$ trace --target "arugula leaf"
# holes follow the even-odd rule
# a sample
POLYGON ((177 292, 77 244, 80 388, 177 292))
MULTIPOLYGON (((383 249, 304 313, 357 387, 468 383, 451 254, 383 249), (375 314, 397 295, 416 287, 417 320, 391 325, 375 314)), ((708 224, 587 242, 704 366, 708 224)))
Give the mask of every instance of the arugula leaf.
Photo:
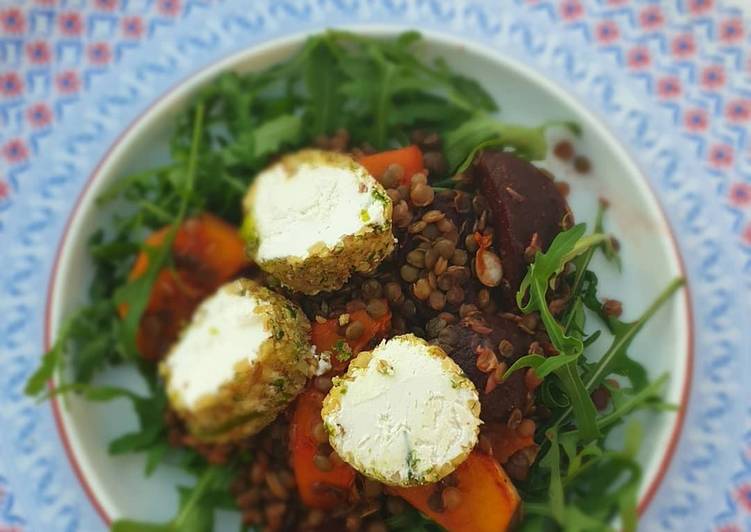
POLYGON ((308 111, 312 118, 311 129, 312 133, 316 135, 324 134, 333 130, 338 121, 341 98, 338 90, 343 77, 337 66, 337 59, 326 41, 315 41, 315 45, 312 49, 304 68, 304 78, 307 90, 310 96, 308 111))
MULTIPOLYGON (((636 321, 628 323, 624 323, 617 320, 613 321, 614 327, 613 331, 615 336, 609 348, 602 357, 584 377, 585 390, 592 391, 611 373, 617 368, 627 372, 635 362, 627 357, 626 350, 638 333, 648 321, 659 309, 686 281, 682 278, 677 278, 671 282, 636 321)), ((571 409, 567 409, 558 417, 557 424, 562 423, 571 413, 571 409)))
POLYGON ((459 171, 467 168, 479 149, 490 145, 512 147, 520 156, 533 160, 539 160, 545 157, 547 150, 547 142, 544 135, 545 127, 532 128, 514 124, 505 123, 487 115, 479 114, 454 130, 447 132, 444 136, 444 154, 450 168, 459 171))
POLYGON ((536 374, 539 378, 543 378, 559 369, 563 366, 576 361, 580 356, 576 354, 564 355, 559 355, 551 357, 545 357, 541 355, 531 354, 522 357, 516 360, 503 376, 504 380, 510 376, 514 372, 523 368, 534 368, 536 374))
POLYGON ((54 376, 55 371, 59 368, 62 363, 62 355, 70 338, 72 328, 75 321, 82 311, 68 318, 59 331, 58 337, 50 350, 43 356, 41 364, 29 378, 24 389, 24 393, 28 396, 39 396, 46 388, 47 384, 54 376))
POLYGON ((128 311, 122 321, 122 327, 120 331, 120 338, 126 354, 134 359, 138 357, 138 349, 136 345, 136 337, 140 322, 148 304, 151 290, 162 267, 167 263, 177 231, 186 214, 189 200, 193 190, 197 162, 198 148, 203 129, 204 109, 200 104, 196 110, 193 140, 181 192, 182 200, 177 214, 161 245, 155 249, 145 246, 145 251, 149 258, 147 268, 143 275, 129 282, 115 291, 114 297, 115 303, 119 306, 124 304, 128 311))
POLYGON ((229 468, 212 466, 204 469, 193 488, 181 491, 179 512, 174 519, 166 523, 149 523, 123 519, 115 521, 112 525, 111 532, 209 532, 213 530, 214 512, 220 505, 216 493, 220 493, 228 489, 231 472, 229 468))
POLYGON ((444 530, 443 528, 413 508, 410 508, 401 513, 390 517, 386 521, 387 526, 390 531, 397 532, 440 532, 444 530))

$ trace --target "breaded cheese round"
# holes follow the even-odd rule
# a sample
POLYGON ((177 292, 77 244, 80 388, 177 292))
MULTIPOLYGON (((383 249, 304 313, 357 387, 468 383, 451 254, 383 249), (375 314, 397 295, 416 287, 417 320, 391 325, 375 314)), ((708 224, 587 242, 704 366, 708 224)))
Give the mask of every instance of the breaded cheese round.
POLYGON ((480 405, 477 391, 455 363, 440 347, 432 345, 409 333, 384 341, 372 351, 360 353, 350 364, 349 369, 343 377, 334 380, 334 386, 324 400, 322 415, 332 446, 341 458, 364 475, 392 486, 411 486, 435 482, 449 474, 466 459, 478 440, 480 405))
POLYGON ((317 363, 309 338, 310 324, 301 310, 286 298, 247 279, 241 279, 225 285, 202 303, 161 365, 160 370, 165 382, 168 398, 173 408, 184 421, 192 434, 205 442, 229 442, 254 434, 271 422, 303 388, 307 378, 314 373, 317 363))
POLYGON ((318 150, 303 150, 286 156, 257 175, 243 202, 245 217, 242 233, 248 243, 249 254, 263 270, 278 278, 283 284, 294 290, 309 294, 339 289, 354 271, 367 272, 374 270, 393 250, 394 240, 391 227, 392 203, 384 189, 365 168, 348 155, 318 150))

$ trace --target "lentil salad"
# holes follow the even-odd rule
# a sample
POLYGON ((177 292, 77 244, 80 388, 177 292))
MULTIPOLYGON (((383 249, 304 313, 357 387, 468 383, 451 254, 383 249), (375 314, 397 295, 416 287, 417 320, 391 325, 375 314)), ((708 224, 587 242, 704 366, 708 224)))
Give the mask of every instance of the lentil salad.
MULTIPOLYGON (((603 441, 608 431, 638 407, 662 408, 658 393, 665 377, 649 382, 642 367, 626 355, 625 348, 640 327, 681 283, 675 281, 635 323, 620 322, 621 303, 597 298, 597 276, 587 268, 593 253, 601 252, 617 261, 617 241, 602 232, 605 202, 593 232, 586 234, 565 201, 567 185, 527 161, 540 159, 546 151, 545 129, 504 124, 491 116, 497 106, 477 83, 454 73, 444 64, 424 65, 410 49, 418 37, 411 33, 390 42, 334 32, 311 38, 299 55, 260 74, 225 75, 207 87, 180 119, 172 140, 172 164, 124 179, 117 193, 140 206, 135 215, 118 217, 110 230, 94 233, 90 247, 98 272, 92 285, 92 301, 69 321, 29 385, 28 392, 36 396, 59 365, 70 365, 73 377, 56 388, 99 400, 128 396, 140 417, 141 430, 112 442, 111 453, 147 452, 147 475, 161 463, 178 461, 198 478, 174 522, 160 526, 122 519, 113 530, 211 530, 215 508, 238 508, 246 529, 285 530, 345 529, 350 530, 500 530, 510 525, 522 529, 604 529, 617 514, 625 528, 633 528, 639 472, 631 450, 607 450, 603 441), (270 288, 300 308, 311 325, 310 341, 331 367, 310 377, 306 388, 261 433, 229 443, 210 443, 191 433, 167 399, 156 369, 199 304, 220 286, 240 276, 270 288), (446 352, 478 390, 483 423, 474 452, 464 465, 436 482, 406 491, 378 482, 344 462, 331 446, 319 407, 352 358, 387 338, 411 333, 446 352), (305 147, 345 154, 364 167, 387 193, 396 250, 369 271, 353 272, 341 288, 302 296, 245 258, 240 204, 251 178, 282 155, 305 147), (112 364, 135 364, 150 384, 151 396, 91 385, 93 376, 112 364), (585 307, 616 336, 612 346, 597 363, 584 352, 598 334, 584 336, 585 307), (482 479, 507 477, 515 485, 495 492, 482 479), (105 332, 105 341, 93 348, 90 341, 92 326, 105 332), (476 509, 490 509, 509 520, 500 521, 476 509), (519 492, 521 504, 502 495, 519 492), (338 89, 324 81, 339 80, 338 89)), ((589 172, 592 165, 569 145, 557 144, 554 153, 580 171, 589 172)))

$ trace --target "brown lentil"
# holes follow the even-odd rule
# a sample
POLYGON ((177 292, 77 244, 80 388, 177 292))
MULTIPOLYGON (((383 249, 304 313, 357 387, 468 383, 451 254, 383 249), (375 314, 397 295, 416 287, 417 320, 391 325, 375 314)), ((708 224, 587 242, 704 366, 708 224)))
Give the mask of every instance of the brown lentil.
POLYGON ((534 390, 542 383, 542 379, 539 378, 536 373, 531 367, 526 372, 524 377, 525 387, 530 391, 534 390))
POLYGON ((386 299, 391 303, 397 304, 401 303, 404 299, 403 293, 401 287, 398 283, 394 282, 390 282, 385 285, 384 291, 386 299))
POLYGON ((472 207, 471 199, 468 194, 461 191, 457 191, 454 197, 454 207, 458 213, 465 213, 469 212, 472 207))
POLYGON ((447 218, 443 218, 436 223, 437 227, 441 233, 448 233, 453 231, 457 228, 451 220, 447 218))
POLYGON ((283 500, 289 498, 289 493, 285 486, 282 483, 276 473, 270 471, 266 473, 265 481, 271 493, 276 497, 283 500))
POLYGON ((441 234, 436 225, 431 223, 427 225, 425 229, 422 231, 422 235, 430 240, 435 240, 441 234))
POLYGON ((426 169, 433 175, 442 175, 446 173, 447 169, 447 163, 441 151, 426 151, 423 156, 423 162, 426 169))
POLYGON ((446 324, 450 324, 454 323, 458 320, 457 319, 456 315, 448 312, 441 312, 438 316, 438 318, 443 320, 446 324))
POLYGON ((312 527, 316 527, 321 525, 325 519, 325 515, 323 511, 318 509, 314 509, 309 512, 306 520, 306 524, 312 527))
POLYGON ((447 326, 439 332, 438 338, 441 343, 447 345, 455 345, 458 340, 458 332, 455 326, 447 326))
POLYGON ((392 219, 393 223, 398 227, 406 227, 411 220, 411 215, 407 203, 403 200, 402 200, 393 207, 392 219))
POLYGON ((356 340, 360 338, 364 332, 365 328, 362 322, 358 321, 354 321, 348 325, 345 331, 345 336, 347 340, 356 340))
POLYGON ((319 454, 316 454, 313 459, 313 462, 316 468, 323 472, 327 472, 333 470, 333 466, 328 456, 323 455, 319 454))
POLYGON ((447 511, 451 511, 457 508, 461 504, 462 500, 462 493, 458 488, 454 487, 448 487, 443 490, 442 495, 442 501, 443 505, 447 511))
POLYGON ((430 249, 425 253, 424 262, 424 267, 430 270, 433 269, 436 263, 439 256, 439 252, 434 247, 430 249))
POLYGON ((622 304, 620 301, 613 299, 606 299, 602 305, 602 311, 606 316, 613 317, 620 317, 623 311, 622 304))
POLYGON ((591 171, 591 163, 589 159, 585 156, 581 155, 577 155, 574 159, 573 163, 574 168, 578 173, 585 174, 591 171))
POLYGON ((313 384, 316 389, 322 392, 327 393, 332 387, 332 381, 330 377, 326 376, 319 376, 314 379, 313 384))
POLYGON ((418 172, 412 175, 410 179, 410 187, 413 188, 418 185, 422 184, 423 185, 428 182, 426 173, 418 172))
POLYGON ((253 507, 259 502, 260 498, 260 491, 257 489, 251 489, 246 491, 236 498, 236 502, 241 509, 248 509, 253 507))
POLYGON ((598 411, 602 411, 607 408, 610 400, 610 394, 608 390, 604 386, 600 386, 594 390, 591 394, 591 399, 598 411))
POLYGON ((371 317, 375 319, 378 319, 382 317, 388 312, 388 308, 387 304, 383 301, 379 299, 372 299, 367 305, 366 310, 371 317))
POLYGON ((419 183, 411 189, 410 198, 413 204, 419 207, 423 207, 429 205, 433 202, 435 195, 433 188, 426 184, 419 183))
POLYGON ((410 318, 416 315, 417 311, 415 303, 411 300, 406 300, 402 306, 401 311, 406 318, 410 318))
POLYGON ((510 477, 515 480, 525 480, 528 474, 530 465, 526 454, 523 450, 519 450, 510 457, 508 461, 504 464, 504 468, 510 477))
POLYGON ((444 510, 442 494, 440 489, 435 489, 428 498, 427 503, 430 509, 441 514, 444 510))
POLYGON ((567 140, 557 142, 553 150, 554 155, 560 159, 566 161, 570 160, 574 155, 574 148, 571 142, 567 140))
POLYGON ((567 182, 563 181, 557 181, 554 183, 560 195, 565 198, 569 196, 570 192, 570 186, 567 182))
POLYGON ((451 264, 454 265, 462 266, 466 265, 468 259, 468 255, 466 251, 461 249, 455 249, 450 259, 451 264))
POLYGON ((386 191, 387 195, 388 195, 392 202, 392 204, 396 205, 402 199, 397 189, 391 188, 386 191))
POLYGON ((421 220, 418 221, 413 223, 408 227, 408 233, 411 234, 416 234, 420 233, 426 228, 427 224, 425 221, 421 220))
POLYGON ((402 184, 397 187, 397 192, 398 190, 401 200, 405 201, 409 199, 410 195, 410 190, 408 186, 402 184))
POLYGON ((448 291, 453 287, 455 282, 454 277, 449 274, 445 273, 438 276, 437 282, 438 288, 444 291, 448 291))
POLYGON ((402 177, 404 176, 404 169, 401 165, 393 163, 389 164, 381 178, 381 183, 387 188, 392 188, 398 186, 402 177))
POLYGON ((518 408, 514 408, 511 413, 507 421, 507 426, 512 430, 516 430, 519 426, 522 420, 522 411, 518 408))
POLYGON ((450 242, 456 246, 459 242, 459 230, 458 232, 455 228, 450 231, 449 232, 444 234, 443 237, 447 240, 452 241, 450 242))
POLYGON ((471 253, 473 253, 478 250, 478 245, 474 237, 474 234, 470 233, 465 238, 465 242, 464 242, 466 250, 471 253))
POLYGON ((565 309, 566 307, 566 299, 562 298, 557 298, 550 301, 549 306, 550 313, 556 316, 560 315, 565 309))
POLYGON ((368 279, 362 284, 361 289, 363 298, 368 299, 379 298, 382 294, 382 285, 378 280, 374 279, 368 279))
POLYGON ((251 470, 251 482, 256 485, 260 484, 264 481, 267 465, 262 461, 257 461, 252 464, 251 470))
POLYGON ((329 437, 323 422, 317 422, 312 429, 312 434, 314 438, 317 443, 326 443, 329 441, 329 437))
POLYGON ((534 232, 531 238, 529 245, 525 248, 524 255, 525 260, 529 263, 532 263, 535 259, 537 252, 541 250, 538 232, 534 232))
POLYGON ((429 298, 432 290, 429 283, 427 279, 423 278, 418 280, 413 286, 413 293, 416 298, 423 301, 429 298))
POLYGON ((459 310, 459 314, 462 319, 466 318, 479 313, 479 312, 476 306, 472 304, 462 304, 459 310))
POLYGON ((574 221, 574 216, 572 211, 567 207, 565 213, 561 221, 561 227, 563 230, 567 230, 573 227, 574 221))
POLYGON ((429 338, 434 338, 438 337, 439 333, 447 326, 447 322, 440 317, 436 317, 428 321, 426 325, 426 333, 429 338))
POLYGON ((529 334, 534 334, 536 328, 537 328, 539 320, 536 313, 530 313, 523 316, 518 325, 522 330, 529 334))
POLYGON ((441 256, 438 259, 433 269, 436 276, 439 276, 446 272, 448 265, 447 259, 441 256))
POLYGON ((536 428, 535 422, 530 419, 524 419, 517 428, 517 432, 520 436, 525 437, 530 437, 534 435, 536 428))
POLYGON ((358 299, 353 299, 346 304, 346 309, 348 313, 352 313, 358 310, 365 309, 366 305, 362 300, 358 299))
POLYGON ((355 532, 360 530, 362 521, 360 517, 354 514, 351 514, 346 517, 345 522, 345 527, 347 531, 351 532, 355 532))
POLYGON ((490 291, 485 288, 482 289, 477 292, 477 303, 480 308, 484 308, 487 307, 491 300, 490 297, 490 291))
POLYGON ((434 290, 429 297, 429 304, 432 309, 439 311, 443 309, 446 303, 446 295, 442 292, 438 290, 434 290))
POLYGON ((453 276, 457 282, 457 283, 462 284, 468 281, 470 277, 470 272, 468 268, 464 266, 452 266, 447 269, 447 273, 453 276))
POLYGON ((427 223, 434 223, 439 221, 445 218, 445 214, 442 211, 434 209, 426 212, 422 217, 422 220, 427 223))
POLYGON ((514 350, 513 345, 510 341, 506 339, 502 339, 499 343, 498 347, 499 353, 503 358, 509 358, 513 356, 514 350))
POLYGON ((441 144, 441 140, 437 132, 427 132, 421 142, 421 147, 428 151, 431 149, 435 149, 440 148, 441 144))
POLYGON ((545 352, 541 344, 537 341, 532 341, 534 342, 531 342, 528 348, 528 354, 537 354, 541 355, 545 354, 545 352))
POLYGON ((403 280, 407 282, 411 283, 416 281, 419 275, 419 270, 413 266, 405 264, 405 265, 401 266, 400 271, 400 275, 403 280))
POLYGON ((442 257, 446 259, 450 259, 453 255, 455 250, 455 246, 453 242, 444 238, 441 238, 435 242, 433 247, 438 253, 442 257))
POLYGON ((407 263, 419 269, 424 268, 426 264, 426 260, 425 259, 426 253, 420 249, 416 249, 411 251, 407 254, 406 259, 407 263))

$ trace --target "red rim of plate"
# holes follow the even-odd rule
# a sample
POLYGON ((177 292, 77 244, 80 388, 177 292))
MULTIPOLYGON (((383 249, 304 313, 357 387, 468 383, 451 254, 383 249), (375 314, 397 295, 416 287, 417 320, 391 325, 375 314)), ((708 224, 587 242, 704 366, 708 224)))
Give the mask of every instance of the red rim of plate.
MULTIPOLYGON (((680 406, 668 444, 659 467, 638 505, 637 509, 639 516, 643 514, 653 499, 671 464, 681 435, 689 403, 694 360, 693 308, 690 288, 687 281, 684 287, 686 296, 687 310, 688 347, 686 369, 681 395, 680 406)), ((44 322, 44 351, 50 351, 53 334, 51 320, 52 298, 56 282, 60 258, 67 239, 71 223, 75 219, 83 199, 87 194, 105 162, 111 155, 113 150, 132 129, 163 100, 186 80, 183 80, 170 87, 135 118, 117 137, 107 150, 89 176, 65 224, 55 255, 50 275, 46 299, 44 322)), ((50 400, 54 421, 66 454, 74 472, 91 504, 107 526, 111 526, 112 520, 99 501, 82 470, 71 445, 61 413, 61 407, 54 393, 50 400)), ((638 170, 653 196, 657 199, 658 209, 667 227, 674 252, 678 259, 680 274, 687 280, 684 261, 679 249, 672 226, 652 185, 640 169, 638 170)), ((50 379, 48 386, 52 393, 55 388, 54 381, 50 379)), ((189 79, 201 73, 203 69, 188 76, 189 79)), ((614 141, 620 144, 619 140, 613 135, 614 141)), ((621 145, 625 152, 630 152, 621 145)))

